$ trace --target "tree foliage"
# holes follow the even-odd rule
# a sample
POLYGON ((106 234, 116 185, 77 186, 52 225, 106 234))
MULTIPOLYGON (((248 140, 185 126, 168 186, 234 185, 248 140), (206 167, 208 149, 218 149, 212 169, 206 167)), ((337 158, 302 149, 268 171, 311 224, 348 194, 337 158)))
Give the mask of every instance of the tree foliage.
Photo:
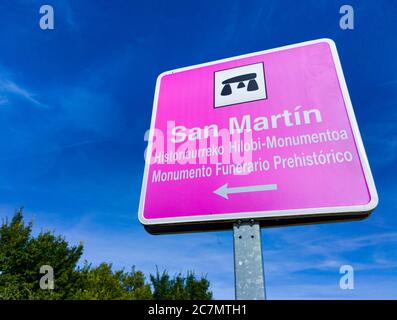
POLYGON ((183 300, 212 299, 212 294, 209 290, 210 283, 205 277, 197 278, 193 272, 189 272, 185 275, 179 274, 172 277, 165 271, 161 273, 157 270, 156 275, 150 274, 150 282, 147 282, 144 274, 133 267, 129 272, 122 270, 113 270, 111 263, 103 263, 98 266, 93 266, 86 261, 82 266, 77 265, 83 253, 83 245, 72 246, 62 237, 47 231, 42 231, 36 236, 32 235, 32 222, 26 223, 24 222, 22 209, 16 211, 12 219, 3 221, 0 230, 0 299, 71 299, 98 300, 151 299, 162 300, 166 299, 183 300), (50 265, 54 271, 54 290, 40 289, 40 279, 43 275, 39 271, 42 265, 50 265))
POLYGON ((209 286, 209 282, 206 278, 196 279, 194 273, 188 272, 186 278, 182 274, 178 274, 171 279, 168 273, 165 270, 161 275, 158 269, 156 275, 150 275, 151 282, 153 286, 153 298, 157 300, 208 300, 212 299, 212 293, 208 290, 209 286))

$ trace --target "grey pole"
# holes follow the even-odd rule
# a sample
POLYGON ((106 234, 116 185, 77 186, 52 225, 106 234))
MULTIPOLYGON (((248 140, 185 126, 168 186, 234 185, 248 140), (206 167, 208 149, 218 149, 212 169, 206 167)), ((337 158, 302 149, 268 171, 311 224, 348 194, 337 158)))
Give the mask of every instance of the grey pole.
POLYGON ((266 299, 265 288, 263 263, 261 245, 261 232, 259 223, 252 220, 248 222, 242 222, 240 221, 234 224, 233 228, 234 240, 234 255, 235 277, 235 294, 236 300, 262 300, 266 299))

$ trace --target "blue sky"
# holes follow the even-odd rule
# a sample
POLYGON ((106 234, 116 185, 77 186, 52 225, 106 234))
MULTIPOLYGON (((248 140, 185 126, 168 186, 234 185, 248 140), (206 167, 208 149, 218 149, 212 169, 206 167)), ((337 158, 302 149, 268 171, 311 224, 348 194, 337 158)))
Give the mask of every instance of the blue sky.
POLYGON ((339 27, 341 1, 158 1, 15 1, 0 2, 0 219, 11 215, 16 207, 24 206, 28 218, 34 218, 37 232, 42 228, 63 234, 72 243, 85 242, 84 258, 96 264, 103 261, 112 262, 116 268, 135 266, 147 272, 154 272, 156 267, 174 272, 192 270, 209 277, 216 298, 234 298, 232 234, 227 232, 154 236, 147 234, 139 223, 136 215, 143 171, 144 133, 149 126, 156 76, 163 71, 294 43, 326 37, 331 38, 336 42, 358 122, 373 172, 380 199, 379 208, 366 221, 262 230, 267 292, 269 299, 291 298, 316 299, 397 298, 397 186, 395 182, 397 165, 397 36, 397 4, 391 1, 348 1, 355 11, 355 29, 343 31, 339 27), (45 32, 39 28, 39 9, 42 4, 52 4, 55 11, 55 30, 45 32), (339 289, 339 266, 349 264, 355 268, 355 290, 339 289))

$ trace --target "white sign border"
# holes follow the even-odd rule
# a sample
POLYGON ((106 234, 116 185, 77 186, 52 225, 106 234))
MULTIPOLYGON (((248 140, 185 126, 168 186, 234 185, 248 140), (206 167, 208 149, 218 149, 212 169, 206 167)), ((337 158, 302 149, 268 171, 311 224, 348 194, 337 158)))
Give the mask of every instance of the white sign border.
POLYGON ((152 145, 157 109, 157 105, 161 80, 164 76, 175 73, 211 65, 264 54, 325 42, 330 46, 349 119, 352 128, 354 139, 358 152, 371 198, 370 202, 364 205, 310 208, 283 210, 257 211, 240 213, 214 214, 150 219, 145 218, 143 213, 145 201, 148 175, 150 164, 145 160, 145 166, 139 205, 138 217, 140 222, 144 225, 177 225, 198 223, 201 222, 206 223, 210 222, 212 223, 248 219, 286 218, 287 217, 303 217, 319 215, 323 216, 328 214, 330 216, 340 213, 360 213, 371 212, 378 204, 378 196, 370 167, 359 130, 348 90, 335 43, 332 39, 326 38, 316 40, 308 41, 295 44, 248 54, 233 57, 163 72, 157 78, 151 122, 147 154, 151 154, 152 150, 152 145))

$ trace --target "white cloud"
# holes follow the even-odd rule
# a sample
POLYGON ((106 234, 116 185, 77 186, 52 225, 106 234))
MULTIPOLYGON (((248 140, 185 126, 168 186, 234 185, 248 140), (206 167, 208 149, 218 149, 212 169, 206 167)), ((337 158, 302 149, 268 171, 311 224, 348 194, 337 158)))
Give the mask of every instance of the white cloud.
POLYGON ((0 99, 0 104, 2 104, 1 101, 6 102, 8 102, 10 96, 14 95, 22 98, 36 106, 41 107, 43 107, 47 108, 47 106, 36 99, 32 93, 31 93, 26 89, 20 86, 14 82, 8 79, 0 78, 0 91, 3 95, 0 99))

